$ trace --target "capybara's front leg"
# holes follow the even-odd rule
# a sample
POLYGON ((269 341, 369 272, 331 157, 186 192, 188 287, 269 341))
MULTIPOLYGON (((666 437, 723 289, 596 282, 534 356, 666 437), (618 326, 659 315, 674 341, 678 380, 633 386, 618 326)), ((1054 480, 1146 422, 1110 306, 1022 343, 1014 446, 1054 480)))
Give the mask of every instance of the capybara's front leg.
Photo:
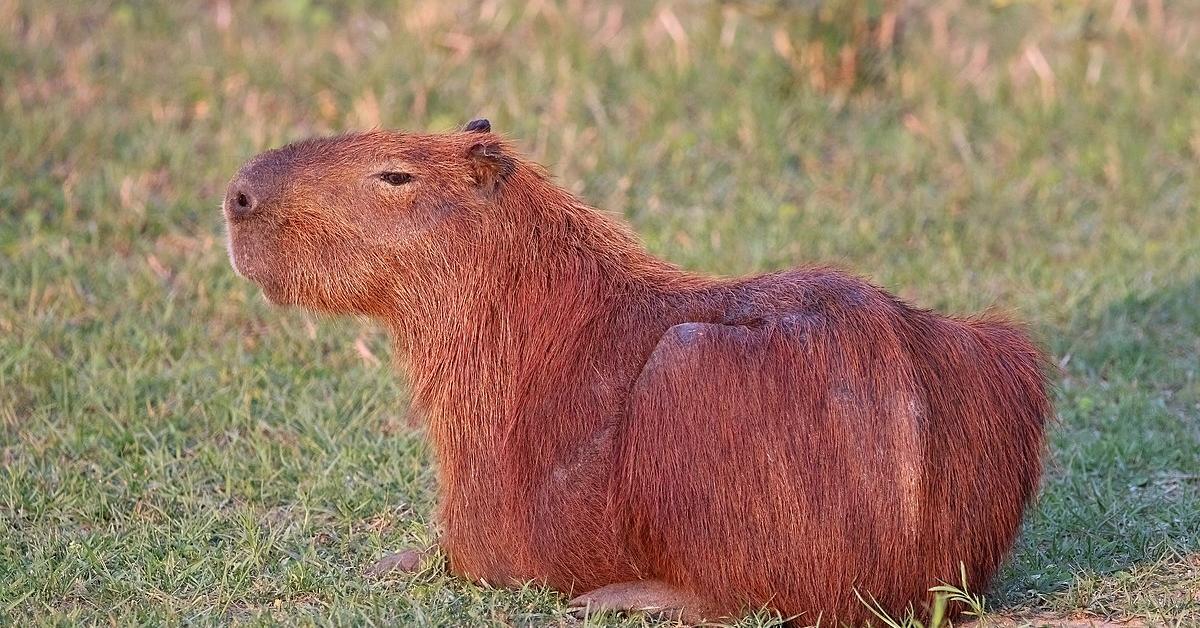
POLYGON ((570 602, 570 606, 589 612, 615 611, 620 612, 643 612, 680 621, 689 624, 694 624, 715 618, 699 597, 657 580, 645 580, 610 584, 573 598, 570 602))
POLYGON ((411 548, 388 554, 365 569, 366 574, 374 576, 380 576, 392 573, 412 573, 420 570, 425 558, 434 553, 434 548, 411 548))

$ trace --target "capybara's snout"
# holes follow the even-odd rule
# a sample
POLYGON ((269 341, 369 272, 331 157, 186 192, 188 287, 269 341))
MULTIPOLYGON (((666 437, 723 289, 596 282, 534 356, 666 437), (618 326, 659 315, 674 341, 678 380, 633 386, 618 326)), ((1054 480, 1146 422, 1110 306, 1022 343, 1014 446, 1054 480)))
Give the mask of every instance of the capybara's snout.
POLYGON ((288 180, 292 165, 289 151, 285 148, 264 152, 251 159, 239 170, 230 183, 226 191, 223 206, 227 219, 234 222, 269 213, 270 209, 281 204, 281 196, 288 180))

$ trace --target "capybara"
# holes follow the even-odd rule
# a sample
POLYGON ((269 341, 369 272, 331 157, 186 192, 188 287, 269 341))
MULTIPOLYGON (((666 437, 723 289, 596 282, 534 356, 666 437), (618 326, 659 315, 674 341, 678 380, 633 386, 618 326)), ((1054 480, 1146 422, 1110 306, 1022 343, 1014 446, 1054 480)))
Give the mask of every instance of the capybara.
POLYGON ((594 609, 655 610, 693 621, 735 616, 764 607, 803 623, 859 623, 872 617, 860 597, 891 613, 929 613, 932 585, 960 582, 960 563, 972 588, 983 589, 1001 564, 1039 482, 1045 425, 1052 413, 1043 354, 1017 326, 995 318, 952 318, 915 308, 860 278, 828 268, 805 268, 731 279, 690 274, 649 254, 624 223, 563 191, 482 119, 455 133, 415 134, 379 130, 302 141, 255 156, 234 176, 224 200, 232 264, 274 303, 378 318, 393 337, 398 364, 408 375, 415 409, 426 421, 438 466, 440 543, 453 573, 497 586, 541 582, 594 609))

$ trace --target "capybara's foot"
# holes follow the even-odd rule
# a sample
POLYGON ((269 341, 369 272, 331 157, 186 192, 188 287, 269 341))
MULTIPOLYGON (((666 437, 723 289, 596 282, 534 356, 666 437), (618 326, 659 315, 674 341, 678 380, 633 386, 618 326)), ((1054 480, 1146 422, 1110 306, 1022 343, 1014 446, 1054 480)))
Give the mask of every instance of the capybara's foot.
POLYGON ((383 558, 366 568, 366 574, 374 576, 380 576, 392 573, 412 573, 420 570, 424 559, 431 551, 413 548, 385 555, 383 558))
POLYGON ((662 582, 653 580, 646 580, 611 584, 578 596, 570 601, 570 606, 586 612, 616 611, 621 612, 632 611, 648 613, 677 620, 689 624, 700 623, 712 617, 699 598, 662 582))

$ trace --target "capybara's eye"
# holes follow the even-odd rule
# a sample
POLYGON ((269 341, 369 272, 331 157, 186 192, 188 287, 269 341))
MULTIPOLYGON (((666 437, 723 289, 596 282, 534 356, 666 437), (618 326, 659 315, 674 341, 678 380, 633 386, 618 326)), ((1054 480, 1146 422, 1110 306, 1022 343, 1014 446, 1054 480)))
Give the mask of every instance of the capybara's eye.
POLYGON ((411 181, 413 177, 412 174, 400 172, 383 172, 378 175, 380 179, 389 184, 395 186, 403 185, 411 181))

